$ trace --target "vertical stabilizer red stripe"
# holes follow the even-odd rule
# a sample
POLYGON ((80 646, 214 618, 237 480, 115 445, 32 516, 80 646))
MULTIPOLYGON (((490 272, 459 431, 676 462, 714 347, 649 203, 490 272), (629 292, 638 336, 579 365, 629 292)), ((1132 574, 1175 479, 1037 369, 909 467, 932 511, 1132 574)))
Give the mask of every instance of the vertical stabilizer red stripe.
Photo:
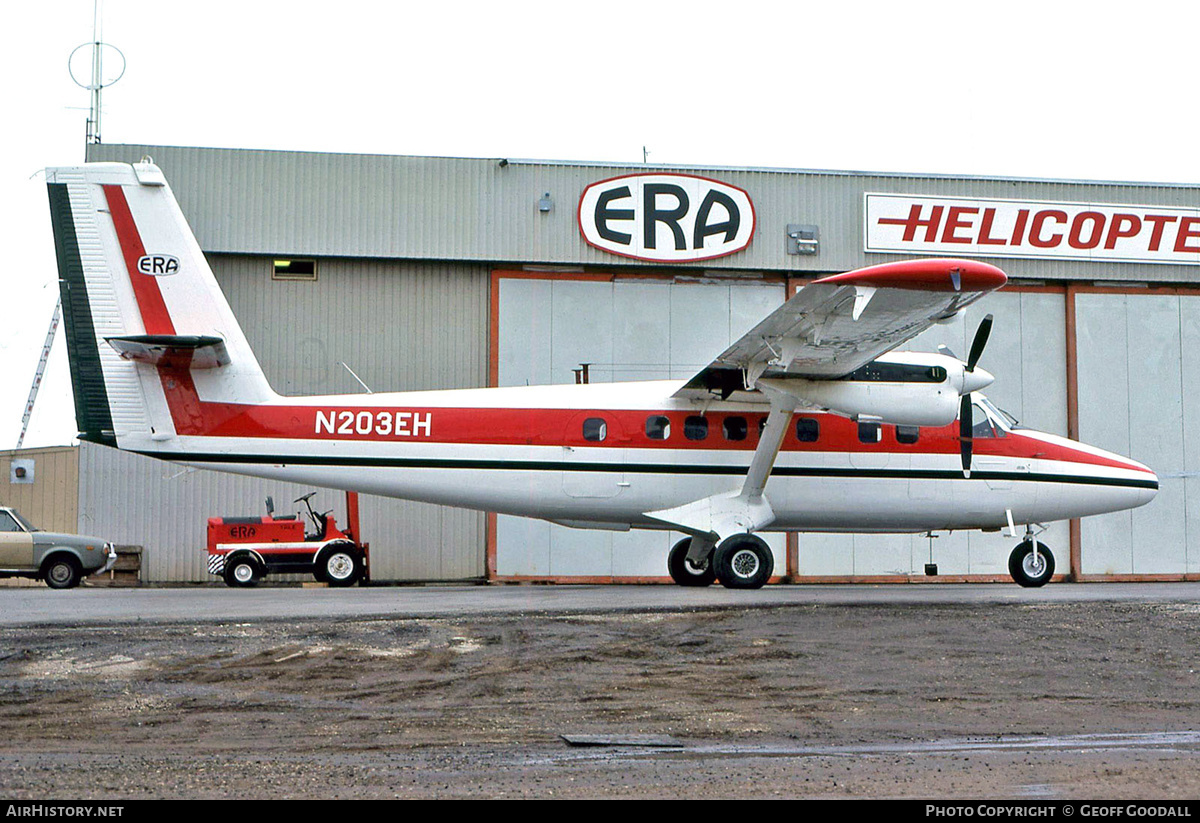
POLYGON ((103 185, 120 246, 142 319, 147 334, 174 335, 175 330, 161 293, 156 277, 140 273, 137 262, 146 253, 121 185, 103 185))

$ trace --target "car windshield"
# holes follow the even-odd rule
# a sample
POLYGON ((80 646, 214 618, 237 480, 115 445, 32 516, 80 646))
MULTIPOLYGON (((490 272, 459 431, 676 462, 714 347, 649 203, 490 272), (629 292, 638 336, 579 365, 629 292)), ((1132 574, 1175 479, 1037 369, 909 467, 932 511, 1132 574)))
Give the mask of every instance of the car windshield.
POLYGON ((27 531, 41 531, 35 527, 25 518, 15 510, 10 509, 9 512, 21 526, 21 527, 27 531))

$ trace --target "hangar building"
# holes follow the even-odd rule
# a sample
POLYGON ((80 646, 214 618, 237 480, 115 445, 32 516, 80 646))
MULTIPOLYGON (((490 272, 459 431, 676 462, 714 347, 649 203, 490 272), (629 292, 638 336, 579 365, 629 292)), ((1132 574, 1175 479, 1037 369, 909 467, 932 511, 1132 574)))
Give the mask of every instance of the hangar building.
MULTIPOLYGON (((1163 480, 1157 500, 1141 509, 1050 526, 1042 538, 1074 579, 1181 578, 1200 574, 1200 440, 1193 435, 1200 409, 1183 401, 1200 383, 1200 186, 841 172, 307 153, 132 145, 92 145, 87 159, 133 162, 148 154, 164 171, 275 390, 286 395, 361 391, 350 369, 375 391, 573 382, 585 365, 590 381, 689 377, 799 286, 818 276, 919 255, 978 257, 1003 267, 1012 281, 949 325, 935 327, 904 348, 930 350, 943 343, 963 356, 983 314, 994 313, 996 324, 982 365, 998 377, 988 397, 1032 427, 1067 435, 1147 463, 1163 480), (667 235, 643 234, 636 210, 651 210, 667 235)), ((536 521, 364 497, 363 524, 376 580, 460 580, 665 581, 665 555, 675 535, 579 531, 536 521)), ((259 513, 266 495, 289 500, 309 489, 181 468, 84 443, 80 450, 77 511, 80 530, 146 546, 142 576, 149 581, 205 581, 204 526, 207 516, 259 513)), ((951 535, 791 535, 772 539, 778 568, 797 581, 919 580, 932 553, 944 579, 1007 580, 1006 561, 1015 539, 1003 534, 959 533, 951 535)))

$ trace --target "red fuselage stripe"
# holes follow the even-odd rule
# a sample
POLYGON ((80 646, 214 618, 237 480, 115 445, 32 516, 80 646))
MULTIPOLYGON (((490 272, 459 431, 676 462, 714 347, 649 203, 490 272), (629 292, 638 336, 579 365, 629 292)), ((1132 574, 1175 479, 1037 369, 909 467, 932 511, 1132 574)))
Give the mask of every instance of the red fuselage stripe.
MULTIPOLYGON (((694 414, 678 411, 432 407, 328 407, 255 405, 206 402, 199 399, 188 372, 164 373, 164 386, 179 435, 352 442, 382 442, 517 446, 568 446, 575 449, 620 448, 650 453, 666 449, 701 451, 752 452, 757 446, 763 413, 709 412, 704 416, 708 426, 707 438, 696 440, 685 438, 685 419, 694 414), (667 439, 654 439, 646 435, 646 421, 652 417, 667 417, 671 430, 667 439), (606 438, 599 442, 583 438, 584 420, 598 417, 606 422, 606 438), (729 428, 739 430, 745 420, 746 438, 734 441, 725 435, 727 419, 737 418, 729 428)), ((826 452, 909 455, 957 455, 961 449, 957 425, 920 428, 917 444, 899 444, 894 426, 884 424, 881 442, 860 442, 858 424, 837 414, 796 414, 819 421, 819 438, 814 442, 800 442, 793 423, 780 450, 785 453, 826 452)), ((1012 432, 1005 437, 975 438, 974 455, 1040 459, 1136 470, 1136 466, 1012 432)))

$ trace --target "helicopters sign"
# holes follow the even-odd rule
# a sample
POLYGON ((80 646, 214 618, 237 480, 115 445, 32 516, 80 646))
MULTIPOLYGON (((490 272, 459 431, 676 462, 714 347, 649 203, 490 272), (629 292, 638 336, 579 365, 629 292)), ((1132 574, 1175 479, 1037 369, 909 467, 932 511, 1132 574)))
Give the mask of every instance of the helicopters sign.
POLYGON ((1071 259, 1200 265, 1200 209, 1071 202, 983 199, 865 193, 864 251, 946 255, 969 254, 996 257, 1071 259))

